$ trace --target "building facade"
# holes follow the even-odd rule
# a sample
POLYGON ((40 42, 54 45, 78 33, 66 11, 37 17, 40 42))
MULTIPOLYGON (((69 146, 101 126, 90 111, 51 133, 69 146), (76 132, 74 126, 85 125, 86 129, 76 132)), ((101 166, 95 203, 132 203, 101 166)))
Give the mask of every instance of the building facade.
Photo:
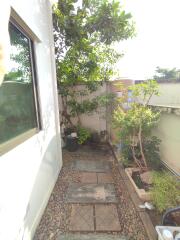
POLYGON ((9 1, 8 0, 1 3, 0 14, 0 36, 1 77, 0 94, 0 201, 0 239, 6 240, 21 239, 33 239, 33 235, 43 213, 61 168, 62 163, 58 100, 57 92, 54 49, 52 21, 52 6, 49 0, 35 0, 25 1, 17 0, 9 1), (3 66, 3 59, 6 54, 10 56, 6 67, 5 74, 2 78, 3 66))

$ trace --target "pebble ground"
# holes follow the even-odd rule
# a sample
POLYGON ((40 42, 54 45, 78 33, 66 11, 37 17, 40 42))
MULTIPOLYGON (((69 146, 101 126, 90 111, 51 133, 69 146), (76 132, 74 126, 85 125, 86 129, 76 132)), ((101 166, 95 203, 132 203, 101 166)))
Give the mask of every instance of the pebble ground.
POLYGON ((102 159, 106 159, 111 162, 112 168, 111 170, 115 185, 119 202, 118 203, 118 211, 120 222, 121 228, 121 232, 117 234, 121 234, 131 240, 150 240, 148 238, 142 222, 125 186, 124 181, 121 176, 119 172, 116 164, 117 164, 110 150, 106 149, 100 150, 92 150, 91 148, 84 146, 76 152, 71 153, 63 149, 63 166, 56 183, 46 208, 39 225, 35 234, 34 240, 56 240, 60 233, 68 233, 68 228, 71 210, 71 204, 67 204, 65 200, 65 195, 68 187, 72 182, 76 183, 80 182, 80 172, 74 171, 69 167, 74 159, 85 159, 89 160, 102 159))

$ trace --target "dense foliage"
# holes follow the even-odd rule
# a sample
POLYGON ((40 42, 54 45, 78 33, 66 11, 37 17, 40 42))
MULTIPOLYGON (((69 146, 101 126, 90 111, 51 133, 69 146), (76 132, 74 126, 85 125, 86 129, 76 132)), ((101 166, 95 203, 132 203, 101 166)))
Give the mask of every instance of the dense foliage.
MULTIPOLYGON (((145 157, 147 158, 147 162, 149 167, 153 169, 158 171, 162 169, 162 165, 161 160, 159 153, 159 146, 161 141, 155 136, 154 136, 144 139, 143 144, 145 157)), ((134 161, 133 160, 133 155, 131 149, 131 147, 127 142, 122 145, 122 156, 123 156, 122 160, 124 167, 129 167, 133 166, 134 161)), ((139 158, 141 158, 141 153, 138 145, 134 147, 135 155, 139 158)))
POLYGON ((168 209, 168 208, 172 208, 178 206, 180 202, 180 186, 176 178, 166 172, 154 172, 153 177, 153 178, 152 199, 154 204, 159 212, 162 212, 168 209))
POLYGON ((150 100, 153 95, 158 95, 158 85, 154 80, 150 80, 143 83, 135 85, 131 87, 133 101, 129 103, 128 108, 125 108, 123 104, 127 101, 123 94, 119 101, 118 105, 114 112, 113 118, 114 126, 118 129, 118 133, 120 140, 124 146, 124 149, 126 160, 131 156, 139 168, 143 169, 148 169, 148 162, 150 166, 155 161, 159 162, 158 147, 159 141, 155 138, 150 139, 150 134, 152 129, 157 123, 161 113, 153 111, 151 107, 148 105, 150 100), (131 152, 127 159, 127 153, 130 148, 131 152), (154 149, 155 150, 154 155, 150 155, 154 149), (152 156, 154 159, 153 161, 152 156))
POLYGON ((81 144, 85 143, 91 136, 90 131, 87 129, 83 127, 79 126, 77 127, 78 139, 78 143, 81 144))
MULTIPOLYGON (((125 40, 134 35, 134 26, 131 15, 123 10, 118 0, 111 1, 107 0, 102 0, 98 1, 92 0, 86 0, 82 1, 82 6, 78 6, 78 2, 75 0, 60 0, 54 8, 54 30, 55 46, 57 69, 58 83, 59 91, 61 95, 63 108, 62 114, 64 118, 63 121, 66 125, 72 125, 71 117, 77 116, 80 122, 80 114, 94 112, 99 106, 98 99, 87 100, 85 97, 94 91, 96 91, 103 81, 108 81, 113 73, 113 65, 121 55, 112 49, 112 44, 117 41, 125 40), (79 83, 85 85, 85 90, 81 91, 78 90, 74 87, 79 83)), ((103 100, 106 96, 102 96, 103 100)))

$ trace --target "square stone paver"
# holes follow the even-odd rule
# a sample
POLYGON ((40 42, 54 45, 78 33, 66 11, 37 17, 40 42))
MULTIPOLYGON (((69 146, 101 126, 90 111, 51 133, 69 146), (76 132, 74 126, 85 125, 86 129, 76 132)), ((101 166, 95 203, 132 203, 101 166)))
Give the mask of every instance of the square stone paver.
POLYGON ((114 203, 118 202, 118 200, 116 196, 116 192, 115 189, 114 184, 79 184, 73 183, 68 187, 66 195, 66 201, 70 203, 114 203))
POLYGON ((117 209, 116 205, 110 204, 112 205, 108 205, 100 204, 102 205, 98 204, 100 205, 95 205, 95 209, 96 223, 96 230, 99 231, 120 231, 121 229, 121 228, 118 216, 117 209))
POLYGON ((111 173, 97 173, 98 179, 98 183, 113 183, 113 181, 114 183, 113 178, 111 173))
POLYGON ((109 162, 101 160, 74 160, 71 165, 71 168, 75 170, 89 172, 109 172, 110 170, 110 166, 109 162))
POLYGON ((80 173, 79 178, 80 176, 80 182, 83 183, 97 183, 97 174, 93 172, 92 173, 90 172, 82 172, 84 173, 80 173))
POLYGON ((70 218, 69 230, 72 231, 94 231, 94 223, 93 210, 93 206, 91 205, 77 205, 73 204, 70 218))

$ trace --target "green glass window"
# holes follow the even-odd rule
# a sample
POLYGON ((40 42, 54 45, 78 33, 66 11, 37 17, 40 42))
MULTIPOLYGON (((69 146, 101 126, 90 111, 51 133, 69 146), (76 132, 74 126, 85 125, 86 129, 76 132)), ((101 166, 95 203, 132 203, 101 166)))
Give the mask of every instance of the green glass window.
POLYGON ((9 27, 10 40, 11 44, 10 55, 9 72, 5 75, 4 80, 0 88, 0 151, 3 147, 3 144, 8 143, 13 140, 25 133, 31 130, 40 128, 37 95, 34 60, 33 53, 33 42, 19 26, 15 24, 10 22, 9 27))

